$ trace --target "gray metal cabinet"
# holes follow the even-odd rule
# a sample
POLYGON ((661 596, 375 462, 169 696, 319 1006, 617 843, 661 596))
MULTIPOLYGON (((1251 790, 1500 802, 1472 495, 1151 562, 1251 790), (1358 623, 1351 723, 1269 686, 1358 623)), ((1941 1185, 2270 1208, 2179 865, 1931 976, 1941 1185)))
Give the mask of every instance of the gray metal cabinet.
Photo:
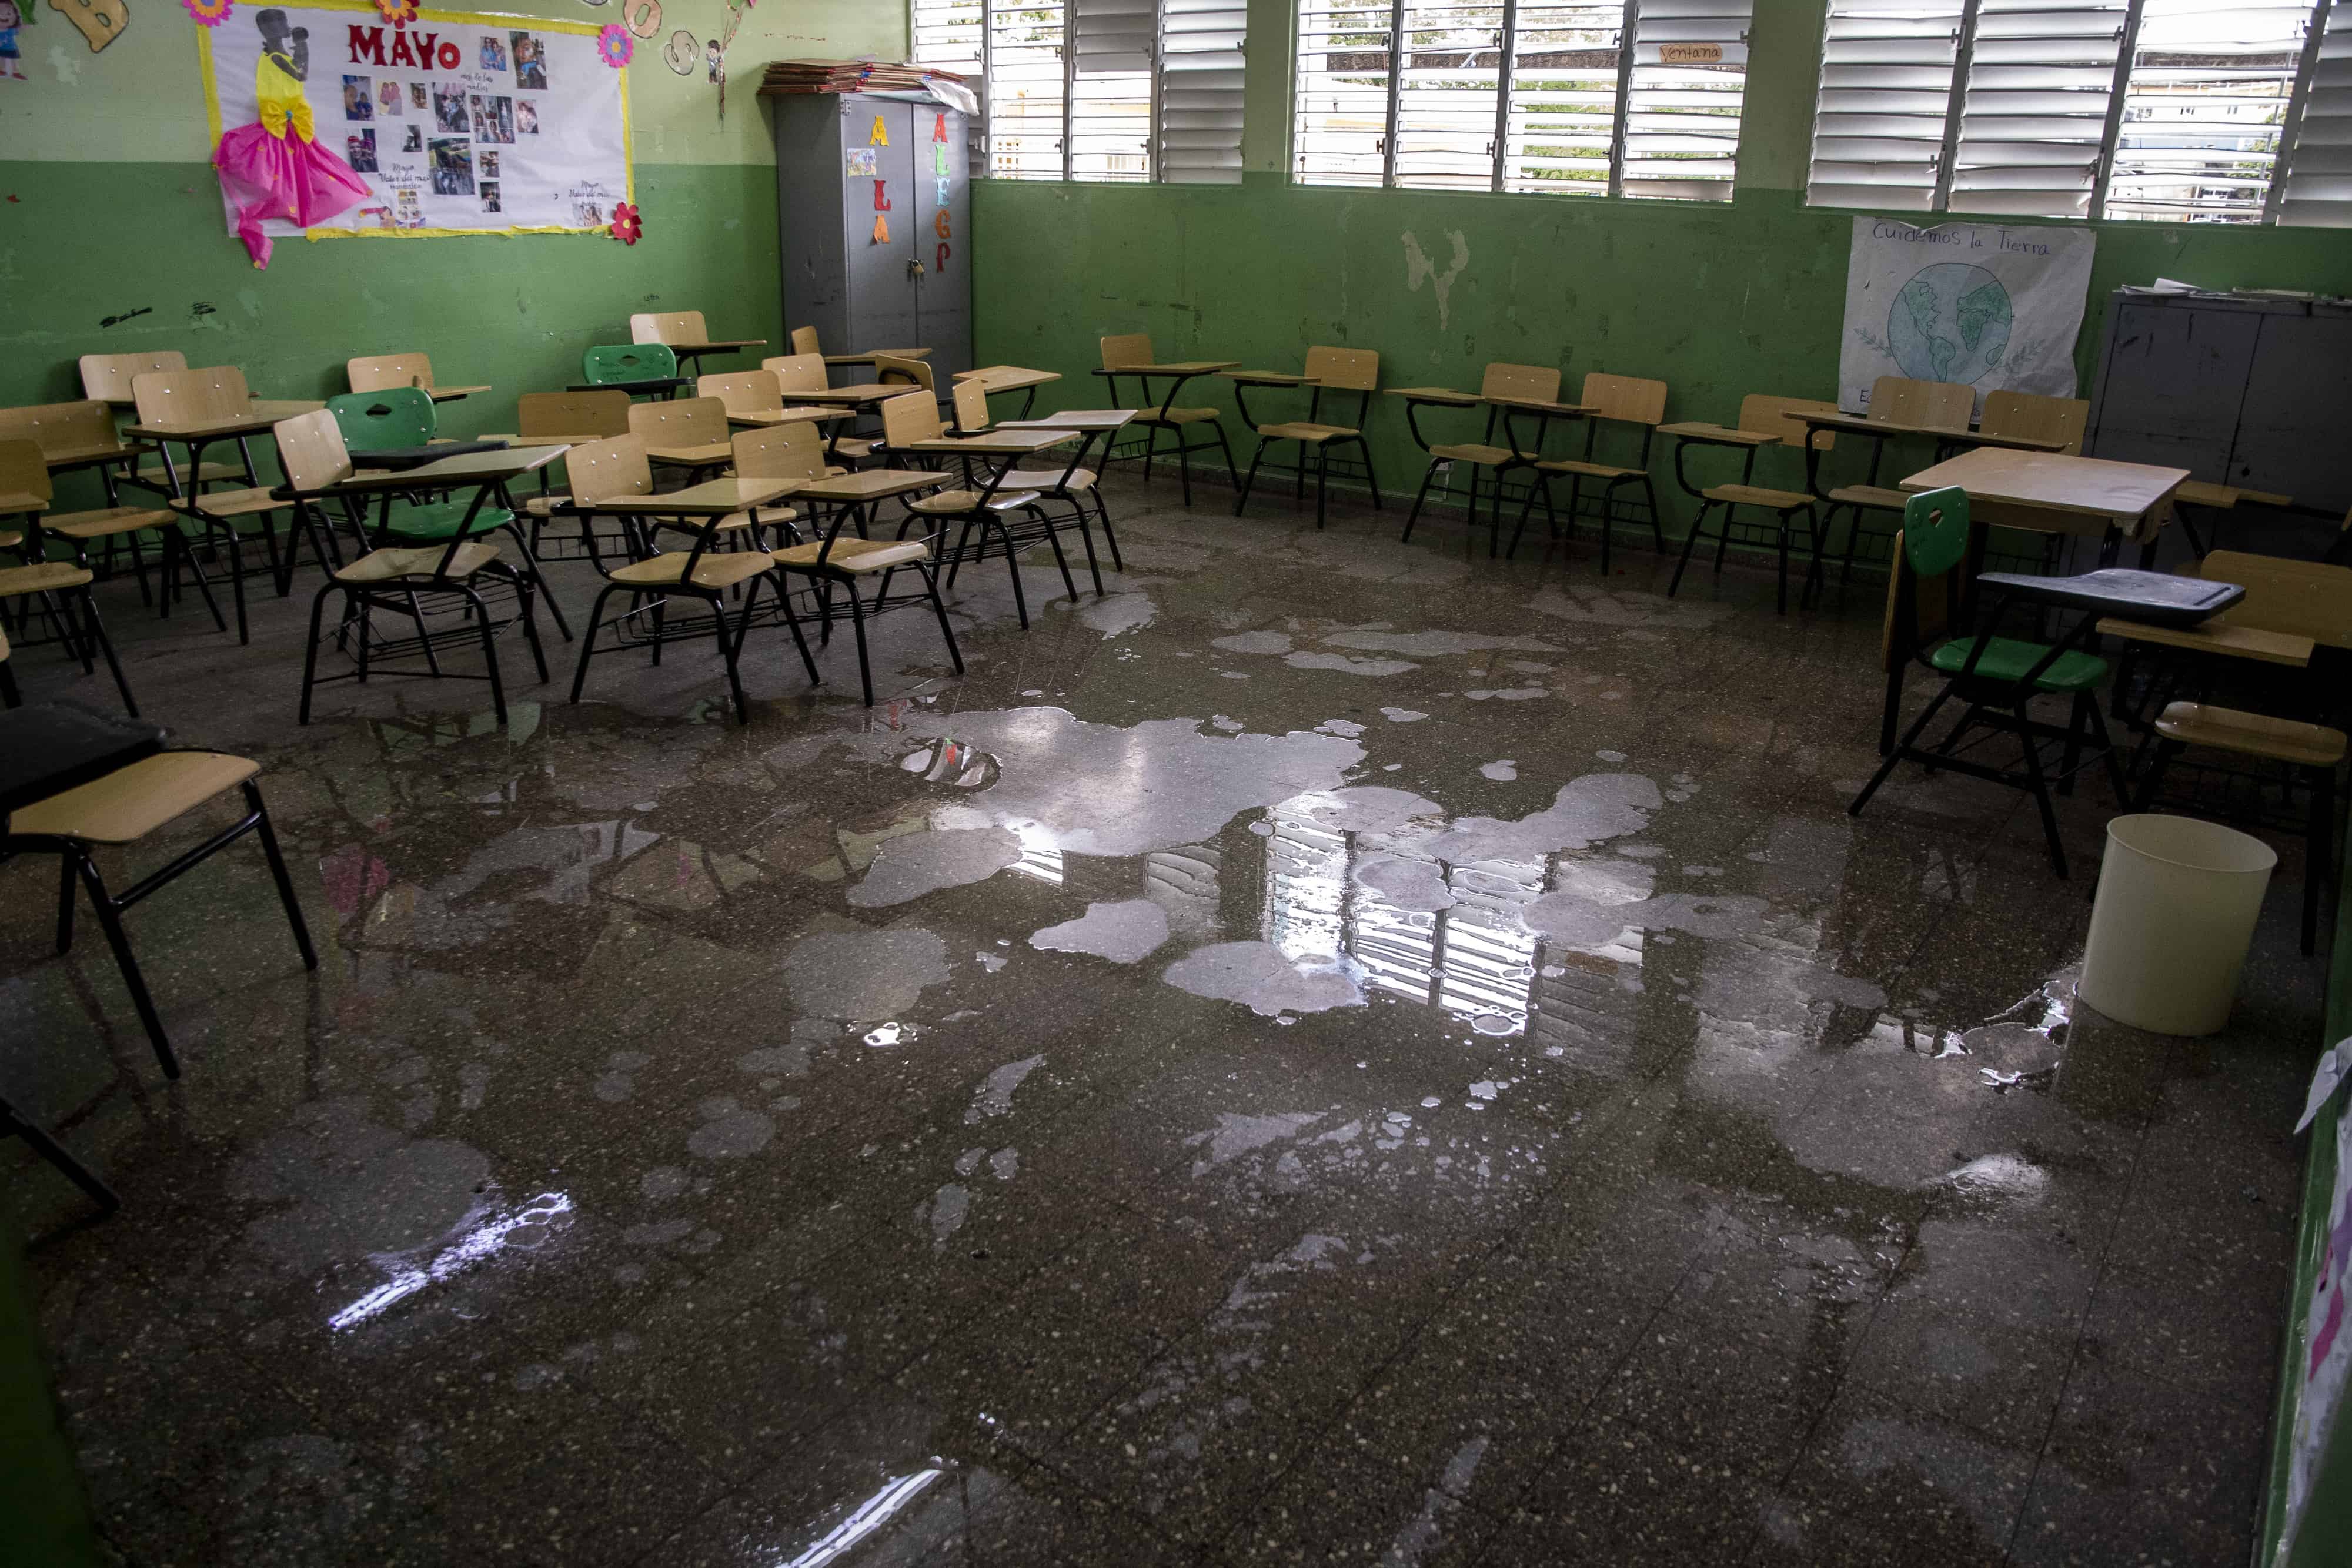
POLYGON ((2189 468, 2200 480, 2293 495, 2300 504, 2335 511, 2352 504, 2352 306, 2330 302, 2152 295, 2119 289, 2111 298, 2102 358, 2091 387, 2092 405, 2084 451, 2094 456, 2189 468))
POLYGON ((924 345, 941 390, 958 371, 972 368, 969 182, 964 116, 935 105, 876 96, 814 94, 773 97, 785 328, 814 325, 827 354, 924 345))

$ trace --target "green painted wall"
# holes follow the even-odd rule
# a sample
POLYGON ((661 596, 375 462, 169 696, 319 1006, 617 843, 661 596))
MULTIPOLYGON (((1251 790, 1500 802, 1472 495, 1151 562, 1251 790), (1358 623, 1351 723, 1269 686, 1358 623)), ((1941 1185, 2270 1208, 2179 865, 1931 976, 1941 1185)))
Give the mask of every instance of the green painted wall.
MULTIPOLYGON (((255 271, 226 228, 210 155, 194 22, 174 0, 131 0, 131 27, 96 55, 45 0, 36 24, 19 34, 27 79, 0 85, 0 404, 79 397, 74 362, 81 353, 178 348, 194 363, 236 363, 263 396, 321 396, 344 390, 342 361, 358 354, 424 350, 444 381, 494 383, 497 392, 444 407, 444 427, 456 434, 511 427, 514 395, 576 380, 580 350, 593 341, 626 340, 626 316, 646 308, 703 308, 722 330, 780 340, 772 131, 756 83, 768 59, 905 52, 906 12, 891 0, 763 0, 746 16, 732 47, 726 120, 703 73, 677 77, 645 45, 629 68, 637 191, 646 235, 634 248, 598 237, 538 235, 279 242, 268 270, 255 271), (107 329, 102 320, 143 308, 152 312, 107 329)), ((709 36, 724 26, 725 0, 668 0, 661 27, 709 36)), ((495 13, 594 22, 617 13, 569 0, 507 0, 495 13)))
MULTIPOLYGON (((1100 334, 1150 330, 1162 357, 1241 359, 1255 366, 1297 368, 1310 344, 1333 343, 1380 350, 1384 384, 1472 387, 1488 360, 1560 365, 1570 392, 1597 369, 1668 381, 1670 418, 1732 421, 1746 392, 1832 397, 1853 214, 1807 210, 1801 204, 1821 26, 1821 0, 1759 0, 1737 201, 1727 205, 1294 186, 1282 176, 1290 0, 1254 0, 1247 172, 1241 187, 1145 187, 982 181, 975 188, 975 280, 981 358, 1061 370, 1084 382, 1061 388, 1074 402, 1090 400, 1100 334), (1433 280, 1409 287, 1405 235, 1444 270, 1458 233, 1470 258, 1442 303, 1433 280)), ((2352 235, 2341 232, 2102 224, 2079 359, 2087 373, 2109 290, 2164 275, 2212 286, 2261 285, 2352 293, 2352 235)), ((1410 490, 1422 466, 1396 403, 1387 401, 1372 425, 1385 484, 1410 490)), ((1194 382, 1184 401, 1232 404, 1222 382, 1194 382)))

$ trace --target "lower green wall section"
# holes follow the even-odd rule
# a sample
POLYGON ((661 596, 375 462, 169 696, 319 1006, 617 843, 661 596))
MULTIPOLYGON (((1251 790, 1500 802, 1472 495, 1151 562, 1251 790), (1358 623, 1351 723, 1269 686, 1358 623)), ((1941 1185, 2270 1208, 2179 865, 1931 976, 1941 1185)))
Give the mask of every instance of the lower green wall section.
MULTIPOLYGON (((0 406, 80 398, 76 361, 82 353, 179 349, 193 365, 236 364, 258 396, 319 398, 345 391, 344 361, 360 355, 422 350, 445 384, 492 384, 494 392, 441 406, 445 432, 457 435, 511 429, 518 393, 561 389, 579 379, 581 350, 596 342, 626 341, 633 311, 700 308, 719 334, 782 340, 774 169, 759 164, 639 164, 635 177, 646 235, 634 247, 603 237, 537 235, 278 241, 269 268, 256 271, 226 227, 217 184, 207 164, 10 162, 0 162, 0 296, 9 300, 0 366, 0 406)), ((747 357, 710 362, 715 371, 757 364, 747 357)))
MULTIPOLYGON (((1041 395, 1098 403, 1098 336, 1149 330, 1162 359, 1240 359, 1253 368, 1297 370, 1309 345, 1329 343, 1380 350, 1383 386, 1436 384, 1475 390, 1484 363, 1498 360, 1562 367, 1569 399, 1592 370, 1666 380, 1669 418, 1734 422, 1744 393, 1833 397, 1853 214, 1806 210, 1794 192, 1749 191, 1729 206, 1291 186, 1278 176, 1252 176, 1240 187, 1162 187, 977 182, 973 200, 979 358, 1062 371, 1072 379, 1041 395), (1412 246, 1436 272, 1413 285, 1412 246), (1438 284, 1464 251, 1468 257, 1441 298, 1438 284)), ((2098 346, 2103 304, 2114 287, 2169 276, 2211 287, 2262 286, 2352 293, 2352 235, 2331 231, 2102 225, 2079 360, 2086 375, 2098 346)), ((1384 485, 1410 493, 1422 465, 1396 401, 1382 399, 1372 425, 1384 485)), ((1224 382, 1190 382, 1182 401, 1232 406, 1224 382)))

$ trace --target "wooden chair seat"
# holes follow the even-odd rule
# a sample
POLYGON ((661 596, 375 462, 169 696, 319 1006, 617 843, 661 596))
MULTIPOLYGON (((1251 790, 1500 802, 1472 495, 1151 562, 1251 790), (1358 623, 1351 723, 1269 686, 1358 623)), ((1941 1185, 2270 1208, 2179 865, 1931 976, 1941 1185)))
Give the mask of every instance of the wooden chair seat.
MULTIPOLYGON (((246 470, 239 465, 222 462, 209 461, 202 464, 192 479, 183 464, 182 483, 199 483, 243 477, 246 470)), ((167 485, 169 481, 166 467, 159 460, 142 464, 138 470, 138 476, 142 481, 157 485, 167 485)))
POLYGON ((1139 414, 1132 423, 1139 425, 1153 425, 1167 428, 1215 421, 1219 416, 1217 409, 1210 407, 1188 407, 1147 411, 1139 414))
POLYGON ((45 519, 45 530, 68 538, 88 540, 121 535, 169 524, 173 520, 173 514, 165 510, 128 507, 114 507, 52 517, 45 519))
POLYGON ((268 488, 254 487, 201 495, 194 498, 194 508, 205 517, 221 519, 275 511, 288 507, 292 504, 275 498, 268 488))
POLYGON ((862 461, 871 456, 877 444, 877 441, 867 438, 844 437, 832 444, 832 450, 841 455, 862 461))
POLYGON ((704 554, 697 564, 690 580, 684 578, 685 568, 693 558, 691 552, 670 552, 614 570, 606 575, 611 582, 632 587, 656 587, 682 584, 707 590, 727 589, 770 570, 775 564, 769 553, 758 551, 736 551, 719 554, 704 554))
POLYGON ((2192 702, 2176 702, 2166 706, 2155 726, 2161 736, 2182 744, 2231 751, 2305 767, 2334 768, 2346 755, 2347 738, 2343 732, 2325 727, 2192 702))
POLYGON ((28 491, 0 492, 0 516, 14 516, 44 511, 51 497, 28 491))
POLYGON ((1357 437, 1361 432, 1353 428, 1302 421, 1257 425, 1256 429, 1259 435, 1267 439, 1294 440, 1311 444, 1319 444, 1337 439, 1357 437))
POLYGON ((2189 504, 2224 509, 2234 508, 2242 494, 2233 487, 2193 480, 2181 483, 2173 493, 2173 499, 2189 504))
POLYGON ((19 530, 0 530, 0 549, 14 549, 23 543, 24 536, 19 530))
POLYGON ((64 591, 87 585, 94 580, 90 571, 68 562, 52 561, 31 565, 0 569, 0 598, 64 591))
MULTIPOLYGON (((820 565, 823 570, 853 575, 875 572, 929 559, 930 551, 922 541, 885 541, 841 538, 835 540, 830 553, 820 565)), ((820 569, 819 556, 824 548, 820 540, 773 552, 776 563, 789 570, 812 570, 820 569)))
MULTIPOLYGON (((1430 449, 1433 458, 1472 463, 1484 466, 1498 466, 1515 460, 1515 454, 1508 448, 1475 443, 1433 444, 1430 449)), ((1517 460, 1534 461, 1538 455, 1531 453, 1517 453, 1517 460)))
MULTIPOLYGON (((957 489, 941 491, 908 502, 911 510, 927 515, 956 515, 971 511, 980 507, 982 496, 978 491, 957 489)), ((1034 504, 1039 497, 1035 491, 999 492, 989 503, 989 510, 1006 511, 1034 504)))
POLYGON ((800 514, 796 508, 782 505, 767 505, 752 508, 750 517, 761 526, 782 525, 794 523, 799 519, 800 514))
POLYGON ((1706 499, 1733 505, 1750 505, 1780 510, 1788 510, 1810 506, 1814 498, 1807 494, 1741 484, 1711 486, 1702 493, 1706 499))
POLYGON ((552 517, 559 509, 571 505, 572 496, 567 492, 529 497, 520 504, 523 514, 536 517, 552 517))
POLYGON ((1541 471, 1608 480, 1631 479, 1643 476, 1645 470, 1614 465, 1575 459, 1551 459, 1538 463, 1537 467, 1541 471))
MULTIPOLYGON (((379 549, 333 573, 336 582, 359 584, 390 581, 411 577, 433 577, 447 550, 446 545, 379 549)), ((459 580, 472 575, 499 558, 499 546, 470 541, 458 547, 444 580, 459 580)))
POLYGON ((1901 512, 1906 506, 1910 497, 1905 492, 1882 486, 1854 486, 1832 489, 1828 496, 1832 503, 1901 512))
POLYGON ((1062 470, 1035 470, 1015 469, 1002 476, 1002 483, 1007 486, 1052 492, 1063 489, 1090 489, 1099 483, 1096 471, 1081 468, 1069 473, 1066 481, 1062 470))
POLYGON ((90 782, 13 812, 8 825, 11 833, 71 839, 89 843, 116 845, 131 843, 257 775, 260 765, 247 758, 208 752, 177 751, 156 754, 90 782))

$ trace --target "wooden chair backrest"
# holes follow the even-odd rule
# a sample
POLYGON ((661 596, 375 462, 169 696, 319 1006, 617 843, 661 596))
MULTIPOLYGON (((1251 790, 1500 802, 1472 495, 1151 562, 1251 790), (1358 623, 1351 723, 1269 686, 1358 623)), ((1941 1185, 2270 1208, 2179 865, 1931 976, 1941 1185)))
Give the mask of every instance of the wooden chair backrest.
POLYGON ((636 435, 629 434, 590 444, 572 445, 564 458, 574 502, 590 503, 623 497, 651 494, 653 486, 646 442, 636 435))
POLYGON ((143 423, 191 423, 206 419, 227 418, 246 413, 253 402, 241 370, 232 366, 143 372, 132 378, 131 388, 139 421, 143 423))
POLYGON ((1103 369, 1116 371, 1154 363, 1151 337, 1148 334, 1106 335, 1099 340, 1103 369))
POLYGON ((827 369, 820 354, 797 351, 792 355, 768 358, 761 361, 761 369, 777 377, 781 393, 825 390, 829 384, 827 369))
POLYGON ((617 389, 577 392, 568 392, 521 394, 518 405, 519 434, 523 437, 585 434, 612 437, 628 434, 631 402, 627 393, 617 389))
POLYGON ((886 445, 897 448, 917 442, 939 438, 943 434, 936 398, 929 392, 918 391, 887 399, 879 405, 886 445))
POLYGON ((1481 397, 1510 397, 1549 402, 1557 400, 1561 378, 1560 371, 1556 368, 1495 362, 1486 366, 1481 385, 1481 397))
MULTIPOLYGON (((1749 394, 1742 400, 1738 426, 1741 431, 1775 436, 1787 444, 1801 450, 1805 444, 1806 428, 1794 415, 1814 412, 1835 412, 1834 404, 1822 400, 1783 397, 1769 394, 1749 394)), ((1826 430, 1814 433, 1816 449, 1826 451, 1833 446, 1834 433, 1826 430)))
POLYGON ((790 343, 793 355, 822 355, 818 332, 813 325, 792 329, 790 335, 790 343))
POLYGON ((908 383, 935 392, 933 371, 927 361, 877 353, 874 358, 875 380, 879 384, 908 383))
POLYGON ((1870 419, 1938 430, 1967 431, 1974 410, 1974 390, 1969 384, 1929 382, 1898 377, 1880 377, 1874 382, 1869 404, 1870 419))
POLYGON ((976 434, 989 427, 991 417, 987 390, 983 382, 976 378, 957 382, 952 392, 958 433, 965 434, 976 434))
POLYGON ((278 422, 272 429, 279 461, 289 486, 299 490, 319 491, 347 478, 354 472, 339 423, 331 410, 320 410, 278 422))
POLYGON ((54 497, 53 485, 39 444, 29 439, 0 439, 0 496, 28 494, 38 497, 45 503, 54 497))
POLYGON ((92 400, 0 410, 0 438, 33 440, 45 455, 75 452, 128 450, 121 442, 111 409, 102 401, 92 400))
POLYGON ((346 368, 350 387, 353 392, 365 392, 415 386, 429 391, 435 386, 429 357, 420 351, 349 359, 346 368))
POLYGON ((1921 577, 1910 564, 1904 532, 1898 529, 1893 543, 1888 592, 1882 632, 1882 670, 1892 673, 1905 668, 1918 651, 1943 643, 1961 628, 1963 618, 1963 596, 1969 574, 1958 568, 1932 577, 1921 577))
POLYGON ((105 401, 122 402, 131 399, 131 383, 135 376, 152 371, 185 371, 188 367, 184 354, 173 350, 155 350, 137 353, 91 354, 81 356, 79 362, 85 397, 105 401))
POLYGON ((628 412, 629 433, 642 438, 648 446, 697 446, 726 443, 730 438, 727 405, 717 397, 633 403, 628 412))
POLYGON ((1378 351, 1329 346, 1313 346, 1308 349, 1305 364, 1305 374, 1329 389, 1367 392, 1377 390, 1380 361, 1378 351))
POLYGON ((2034 394, 2005 390, 1987 393, 1980 428, 1984 434, 2050 441, 2063 441, 2065 453, 2079 456, 2087 423, 2088 401, 2034 394))
POLYGON ((2205 556, 2198 571, 2204 580, 2239 584, 2246 589, 2246 597, 2219 618, 2233 625, 2307 637, 2330 647, 2352 648, 2352 568, 2219 549, 2205 556))
POLYGON ((1595 411, 1592 417, 1654 426, 1663 422, 1668 388, 1664 382, 1622 376, 1595 371, 1585 376, 1579 401, 1595 411))
POLYGON ((630 319, 632 341, 639 343, 703 343, 710 340, 703 314, 698 311, 633 314, 630 319))
POLYGON ((740 479, 815 479, 824 477, 827 468, 824 439, 814 423, 803 422, 739 434, 733 438, 734 471, 740 479))
POLYGON ((782 408, 781 384, 776 373, 763 370, 705 375, 698 379, 695 389, 699 398, 719 400, 730 414, 746 415, 782 408))

